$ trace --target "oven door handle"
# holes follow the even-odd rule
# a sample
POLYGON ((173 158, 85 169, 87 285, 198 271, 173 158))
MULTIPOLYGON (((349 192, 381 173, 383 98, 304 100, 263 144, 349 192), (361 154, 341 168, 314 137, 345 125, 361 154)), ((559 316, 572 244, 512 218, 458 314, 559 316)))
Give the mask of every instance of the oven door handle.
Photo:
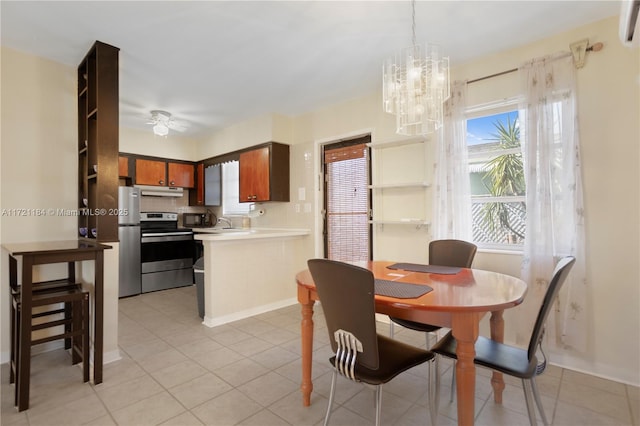
POLYGON ((193 240, 193 233, 180 233, 169 233, 147 234, 143 234, 141 239, 141 243, 161 242, 182 241, 193 240))

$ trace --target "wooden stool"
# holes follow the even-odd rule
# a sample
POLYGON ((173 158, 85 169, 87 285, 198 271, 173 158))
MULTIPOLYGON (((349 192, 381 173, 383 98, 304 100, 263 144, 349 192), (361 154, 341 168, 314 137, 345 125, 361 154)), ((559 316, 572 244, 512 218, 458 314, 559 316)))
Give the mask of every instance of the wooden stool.
MULTIPOLYGON (((32 307, 64 304, 64 309, 53 308, 40 313, 33 314, 31 318, 41 318, 64 313, 63 319, 55 319, 39 324, 31 325, 32 330, 48 329, 53 327, 64 326, 63 332, 36 339, 32 339, 28 342, 31 346, 60 339, 65 339, 65 347, 72 351, 72 364, 83 363, 83 382, 89 382, 89 331, 90 327, 89 308, 89 293, 83 290, 79 284, 70 283, 67 279, 40 283, 35 287, 31 297, 32 307)), ((19 341, 21 328, 20 319, 21 310, 20 297, 20 289, 12 291, 11 324, 11 348, 10 383, 15 383, 15 406, 28 408, 29 383, 21 383, 19 379, 21 366, 26 361, 21 358, 30 354, 21 354, 19 341)))

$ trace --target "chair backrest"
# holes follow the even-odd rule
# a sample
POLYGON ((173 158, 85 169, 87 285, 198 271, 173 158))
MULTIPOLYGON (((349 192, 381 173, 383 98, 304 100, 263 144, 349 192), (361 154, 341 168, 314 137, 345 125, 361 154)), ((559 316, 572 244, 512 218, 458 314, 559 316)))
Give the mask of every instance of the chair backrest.
POLYGON ((575 257, 568 256, 561 259, 557 264, 552 275, 551 280, 547 289, 533 329, 532 336, 528 348, 528 359, 531 360, 535 354, 537 346, 542 338, 545 324, 549 313, 551 310, 561 288, 572 267, 575 262, 575 257))
POLYGON ((362 343, 363 351, 358 357, 357 362, 371 369, 378 369, 379 363, 376 324, 375 325, 374 277, 371 271, 342 262, 324 259, 310 259, 307 263, 315 284, 325 317, 332 349, 336 353, 338 346, 334 338, 335 332, 340 329, 351 333, 362 343))
POLYGON ((444 239, 440 240, 434 240, 429 243, 429 264, 434 265, 454 267, 470 268, 477 250, 477 246, 467 241, 451 239, 444 239))

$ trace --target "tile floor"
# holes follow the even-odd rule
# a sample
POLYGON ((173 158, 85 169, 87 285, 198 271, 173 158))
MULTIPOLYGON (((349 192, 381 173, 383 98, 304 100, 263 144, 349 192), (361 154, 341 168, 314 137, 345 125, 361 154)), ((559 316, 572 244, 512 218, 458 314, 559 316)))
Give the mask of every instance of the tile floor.
MULTIPOLYGON (((13 387, 8 384, 8 364, 2 365, 0 424, 5 425, 182 425, 322 425, 329 390, 331 373, 327 359, 330 352, 321 308, 317 306, 313 372, 314 388, 311 407, 301 407, 300 376, 299 307, 296 305, 214 328, 204 327, 197 315, 195 288, 189 287, 142 295, 121 300, 119 312, 119 340, 123 359, 105 366, 103 385, 82 384, 80 367, 70 366, 70 356, 62 349, 34 356, 32 365, 30 409, 18 414, 13 407, 13 387)), ((638 388, 551 366, 539 380, 544 406, 553 425, 640 425, 640 393, 638 388)), ((429 425, 426 398, 426 367, 421 366, 400 375, 383 388, 382 425, 429 425)), ((476 391, 476 425, 528 425, 528 419, 520 382, 508 379, 502 406, 494 404, 488 370, 479 370, 476 391)), ((374 419, 373 394, 369 388, 342 379, 338 381, 335 410, 332 417, 331 425, 371 425, 374 419)), ((445 361, 438 424, 456 425, 456 405, 448 401, 451 364, 445 361)), ((407 330, 396 332, 396 337, 417 345, 424 343, 424 335, 407 330)), ((389 325, 380 323, 380 331, 386 334, 389 325)))

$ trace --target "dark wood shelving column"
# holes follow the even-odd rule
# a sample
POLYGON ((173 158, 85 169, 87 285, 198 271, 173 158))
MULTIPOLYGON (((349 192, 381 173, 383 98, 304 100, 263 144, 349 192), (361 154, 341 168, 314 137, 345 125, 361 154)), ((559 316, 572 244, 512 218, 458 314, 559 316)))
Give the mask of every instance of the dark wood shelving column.
POLYGON ((119 66, 118 61, 119 49, 97 40, 78 67, 78 209, 79 213, 78 226, 87 230, 86 238, 101 242, 118 242, 118 174, 119 132, 119 66), (96 236, 92 235, 92 229, 96 229, 96 236))

